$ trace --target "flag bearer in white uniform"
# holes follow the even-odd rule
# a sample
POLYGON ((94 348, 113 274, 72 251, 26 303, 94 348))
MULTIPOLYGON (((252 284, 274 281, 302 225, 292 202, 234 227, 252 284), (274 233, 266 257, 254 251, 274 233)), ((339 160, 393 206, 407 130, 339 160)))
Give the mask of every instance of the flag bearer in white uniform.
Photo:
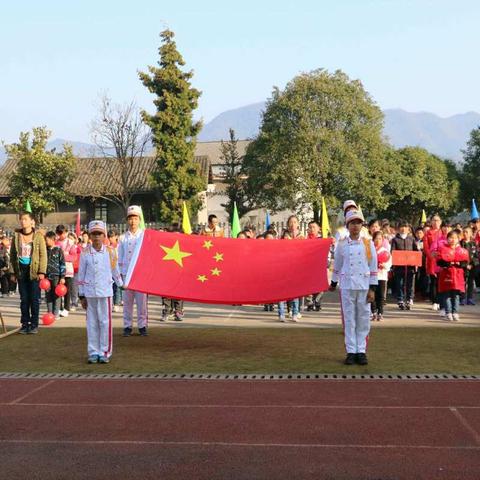
POLYGON ((84 250, 81 255, 78 276, 79 296, 82 306, 87 312, 88 363, 108 363, 112 354, 112 312, 113 280, 120 288, 123 284, 116 263, 116 259, 111 248, 104 245, 106 235, 105 224, 101 221, 91 221, 88 228, 91 243, 84 250))
MULTIPOLYGON (((131 261, 137 244, 143 238, 143 231, 140 226, 142 212, 140 207, 132 204, 127 211, 127 216, 128 230, 120 239, 118 249, 118 261, 119 267, 123 280, 125 280, 128 270, 131 261)), ((129 290, 125 290, 123 296, 123 324, 124 328, 123 335, 129 337, 132 333, 134 302, 137 307, 137 323, 140 335, 145 336, 148 334, 147 329, 148 324, 147 303, 147 295, 142 293, 129 290)))
POLYGON ((334 267, 330 290, 335 291, 338 282, 340 282, 340 296, 342 309, 345 343, 347 354, 345 364, 350 365, 357 363, 365 366, 368 362, 366 354, 367 344, 370 327, 370 304, 374 299, 374 291, 369 287, 378 284, 377 273, 377 257, 375 248, 372 240, 361 237, 361 231, 364 221, 363 215, 359 211, 351 210, 346 213, 346 226, 349 232, 349 236, 338 243, 335 254, 334 267))

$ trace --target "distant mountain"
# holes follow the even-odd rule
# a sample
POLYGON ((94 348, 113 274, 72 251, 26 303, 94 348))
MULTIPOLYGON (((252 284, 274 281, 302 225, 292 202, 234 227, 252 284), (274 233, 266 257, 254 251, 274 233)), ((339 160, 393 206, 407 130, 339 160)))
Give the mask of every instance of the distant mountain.
MULTIPOLYGON (((413 113, 398 109, 388 109, 384 111, 385 119, 384 133, 392 144, 396 147, 411 146, 420 146, 442 157, 460 161, 462 157, 460 150, 464 148, 472 129, 480 126, 480 114, 475 112, 460 114, 445 118, 426 112, 413 113)), ((260 102, 222 113, 206 124, 199 136, 199 141, 227 140, 229 128, 234 128, 237 138, 242 139, 253 138, 258 132, 261 120, 261 114, 265 107, 265 102, 260 102)))
MULTIPOLYGON (((384 133, 392 145, 398 148, 405 146, 420 146, 439 156, 457 161, 462 159, 461 149, 465 148, 466 143, 469 138, 471 130, 480 126, 480 114, 476 112, 469 112, 444 118, 428 112, 413 113, 398 109, 384 109, 385 121, 384 133)), ((205 125, 198 138, 199 141, 210 141, 227 140, 229 136, 229 128, 233 128, 238 139, 252 139, 257 135, 261 121, 261 116, 265 106, 264 101, 235 109, 223 112, 205 125)), ((94 155, 96 151, 95 146, 91 144, 61 139, 56 139, 48 143, 48 148, 55 148, 61 152, 65 142, 71 144, 75 155, 79 157, 88 157, 94 155)), ((4 150, 0 146, 0 165, 6 158, 4 150)))
POLYGON ((235 109, 226 111, 220 114, 204 126, 198 137, 198 141, 212 141, 225 140, 229 138, 229 128, 233 128, 238 139, 250 139, 257 135, 261 120, 261 115, 265 107, 265 102, 260 102, 235 109))

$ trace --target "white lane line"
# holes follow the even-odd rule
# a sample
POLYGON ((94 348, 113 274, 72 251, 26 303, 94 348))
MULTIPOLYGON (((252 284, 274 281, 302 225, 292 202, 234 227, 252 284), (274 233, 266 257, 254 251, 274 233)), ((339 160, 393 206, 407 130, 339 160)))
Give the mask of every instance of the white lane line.
POLYGON ((32 390, 20 397, 6 404, 7 405, 14 405, 20 402, 31 395, 45 388, 56 381, 57 380, 53 379, 49 381, 32 390))
POLYGON ((465 428, 471 434, 474 439, 476 444, 480 447, 480 434, 472 427, 468 421, 457 409, 462 407, 451 407, 450 410, 453 414, 460 422, 465 428))
POLYGON ((238 404, 116 404, 94 403, 43 403, 21 402, 16 401, 15 403, 0 403, 0 406, 14 406, 65 407, 122 408, 161 408, 180 409, 185 408, 212 409, 219 408, 242 409, 338 409, 357 409, 362 410, 367 409, 403 410, 401 409, 412 410, 418 410, 429 409, 436 410, 461 408, 462 409, 480 409, 480 406, 462 406, 452 407, 447 405, 445 406, 380 406, 370 405, 366 406, 356 405, 310 405, 306 404, 302 405, 264 404, 236 405, 238 404))
POLYGON ((153 441, 131 440, 46 440, 0 439, 0 444, 56 444, 63 445, 67 444, 78 445, 145 445, 200 446, 229 447, 263 447, 268 448, 272 447, 299 448, 349 448, 378 449, 426 449, 441 450, 445 449, 450 450, 480 450, 480 446, 449 446, 388 444, 377 445, 349 444, 309 444, 287 443, 258 443, 236 442, 212 442, 190 441, 153 441))

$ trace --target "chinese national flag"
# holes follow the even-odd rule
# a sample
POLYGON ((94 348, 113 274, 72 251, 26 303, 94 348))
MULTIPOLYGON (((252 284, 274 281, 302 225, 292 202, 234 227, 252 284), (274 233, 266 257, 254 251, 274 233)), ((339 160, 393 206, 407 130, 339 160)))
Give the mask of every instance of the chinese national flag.
POLYGON ((326 290, 328 286, 327 271, 327 260, 331 239, 290 240, 270 240, 232 239, 145 230, 142 240, 138 242, 126 279, 127 288, 149 294, 190 301, 221 304, 272 303, 326 290))

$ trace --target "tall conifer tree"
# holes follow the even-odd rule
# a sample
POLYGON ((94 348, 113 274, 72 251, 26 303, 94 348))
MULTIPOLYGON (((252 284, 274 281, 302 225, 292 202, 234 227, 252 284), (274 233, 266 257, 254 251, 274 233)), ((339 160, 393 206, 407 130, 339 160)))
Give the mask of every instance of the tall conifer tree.
POLYGON ((144 121, 152 129, 152 140, 156 150, 156 168, 152 176, 157 187, 158 210, 159 220, 167 222, 177 222, 181 220, 183 200, 187 202, 190 212, 196 213, 201 204, 198 194, 206 188, 206 179, 202 178, 194 158, 196 138, 202 127, 202 122, 193 122, 193 112, 197 107, 201 92, 191 86, 192 71, 185 72, 180 69, 185 63, 174 42, 174 33, 167 29, 161 33, 162 44, 159 49, 160 58, 157 66, 148 66, 148 73, 139 72, 140 80, 155 97, 156 113, 151 115, 144 110, 142 113, 144 121))

